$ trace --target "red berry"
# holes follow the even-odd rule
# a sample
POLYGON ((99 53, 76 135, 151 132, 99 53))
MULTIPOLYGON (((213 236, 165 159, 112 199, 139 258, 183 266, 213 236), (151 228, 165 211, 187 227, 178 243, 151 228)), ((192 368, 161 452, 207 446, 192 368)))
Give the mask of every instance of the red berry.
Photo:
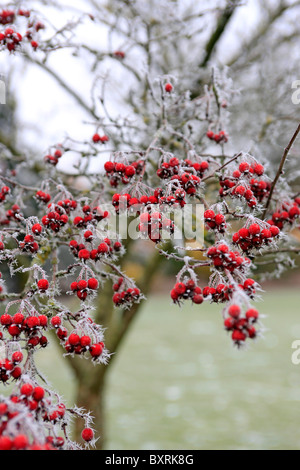
POLYGON ((68 334, 68 332, 66 328, 62 327, 57 329, 57 335, 59 339, 63 341, 67 338, 68 334))
POLYGON ((3 436, 0 436, 0 450, 11 450, 13 445, 13 443, 9 437, 5 436, 1 435, 3 436))
POLYGON ((77 291, 78 289, 78 283, 75 281, 71 283, 70 288, 72 291, 77 291))
POLYGON ((91 342, 91 338, 89 336, 85 335, 80 338, 80 344, 82 347, 86 347, 90 346, 91 342))
POLYGON ((86 260, 90 258, 90 253, 87 249, 83 249, 79 251, 78 256, 81 260, 82 259, 86 260))
POLYGON ((13 443, 13 447, 17 450, 21 450, 25 449, 28 445, 29 444, 28 439, 25 435, 21 434, 17 436, 14 439, 13 443))
POLYGON ((192 302, 196 304, 202 304, 204 299, 203 300, 203 296, 201 294, 197 294, 192 297, 192 302))
POLYGON ((251 224, 249 227, 249 232, 251 235, 255 235, 259 234, 261 230, 259 225, 257 224, 251 224))
POLYGON ((104 243, 100 243, 97 250, 99 254, 103 254, 107 253, 109 249, 107 244, 103 242, 104 243))
POLYGON ((228 314, 233 318, 237 318, 239 317, 241 312, 241 308, 237 305, 231 305, 228 310, 228 314))
POLYGON ((40 279, 37 284, 38 288, 42 291, 46 291, 49 287, 49 283, 47 279, 40 279))
POLYGON ((1 325, 5 326, 9 326, 12 322, 12 317, 8 314, 3 314, 2 316, 1 314, 0 321, 1 325))
POLYGON ((88 288, 92 289, 93 290, 98 288, 98 284, 99 284, 97 279, 93 278, 90 278, 88 281, 88 288))
POLYGON ((75 346, 79 344, 80 343, 80 339, 79 335, 75 334, 77 333, 73 333, 69 336, 68 340, 70 344, 70 345, 75 346))
POLYGON ((23 356, 22 352, 18 351, 17 351, 12 354, 12 359, 13 363, 18 363, 22 362, 23 358, 23 356))
POLYGON ((246 336, 242 331, 238 330, 234 330, 232 334, 232 340, 238 343, 243 342, 246 340, 246 336))
POLYGON ((250 168, 250 165, 246 162, 241 162, 239 166, 239 170, 241 173, 248 172, 250 168))
POLYGON ((247 319, 255 321, 257 320, 259 316, 259 312, 256 309, 252 308, 248 310, 245 315, 247 319))
POLYGON ((37 223, 36 225, 35 223, 32 227, 32 232, 37 235, 41 233, 42 231, 42 227, 41 225, 37 223))
POLYGON ((20 390, 21 395, 24 395, 28 397, 28 396, 32 395, 32 393, 34 389, 34 388, 31 384, 27 383, 26 383, 24 384, 23 384, 20 390))
POLYGON ((80 280, 77 284, 78 291, 79 290, 83 290, 87 288, 88 286, 88 284, 86 280, 80 280))
POLYGON ((39 47, 39 45, 37 41, 32 40, 31 43, 32 48, 35 50, 39 47))
POLYGON ((172 84, 171 83, 167 83, 165 86, 165 91, 168 93, 172 92, 173 88, 172 84))
POLYGON ((96 143, 100 142, 101 138, 99 134, 97 133, 95 133, 92 138, 93 142, 96 143))
POLYGON ((217 214, 215 217, 215 221, 218 226, 225 223, 225 216, 221 214, 217 214))
POLYGON ((212 210, 206 210, 204 213, 204 218, 210 220, 214 219, 215 217, 215 212, 212 210))
POLYGON ((59 316, 55 316, 51 318, 51 322, 50 320, 52 326, 56 328, 58 328, 61 324, 61 318, 59 316))
POLYGON ((103 344, 99 343, 95 344, 93 344, 90 349, 90 353, 92 357, 98 357, 102 354, 103 348, 103 344))
POLYGON ((261 176, 264 172, 264 166, 260 164, 255 164, 253 167, 254 172, 259 176, 261 176))
POLYGON ((273 237, 278 236, 280 232, 280 230, 277 226, 273 226, 273 224, 270 228, 270 229, 272 236, 273 237))
POLYGON ((94 433, 92 429, 90 428, 86 428, 82 431, 81 435, 84 441, 89 442, 94 439, 94 433))
POLYGON ((181 295, 186 291, 186 287, 184 283, 180 282, 178 283, 176 283, 174 287, 175 292, 179 295, 181 295))
POLYGON ((39 322, 41 327, 46 327, 48 323, 48 319, 46 315, 40 315, 38 316, 39 322))
POLYGON ((107 173, 109 173, 113 172, 115 168, 115 164, 113 162, 109 161, 104 164, 104 168, 107 173))
POLYGON ((38 386, 34 388, 32 395, 35 401, 41 401, 44 397, 45 396, 45 392, 44 388, 38 386))

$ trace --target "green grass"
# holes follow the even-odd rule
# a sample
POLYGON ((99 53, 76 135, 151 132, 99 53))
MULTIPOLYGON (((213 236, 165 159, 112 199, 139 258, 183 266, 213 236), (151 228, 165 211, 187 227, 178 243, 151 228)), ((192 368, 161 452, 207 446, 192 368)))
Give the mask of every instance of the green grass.
MULTIPOLYGON (((300 366, 293 365, 291 359, 293 341, 300 338, 300 292, 294 291, 286 292, 274 291, 264 295, 264 301, 259 305, 260 311, 267 315, 263 320, 265 328, 264 338, 250 344, 246 351, 233 349, 229 335, 222 328, 221 307, 208 305, 176 307, 170 304, 169 297, 150 297, 126 339, 110 371, 107 391, 108 449, 300 449, 300 366)), ((53 384, 71 405, 73 398, 73 377, 57 350, 51 348, 51 361, 43 350, 39 355, 39 364, 53 384)))

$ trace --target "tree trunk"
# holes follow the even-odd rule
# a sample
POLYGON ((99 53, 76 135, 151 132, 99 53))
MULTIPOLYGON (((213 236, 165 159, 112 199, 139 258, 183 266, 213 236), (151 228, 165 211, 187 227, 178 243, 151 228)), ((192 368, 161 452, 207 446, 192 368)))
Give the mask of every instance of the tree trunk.
MULTIPOLYGON (((105 427, 105 408, 106 376, 113 361, 116 352, 120 348, 129 329, 141 308, 143 301, 133 305, 131 309, 124 311, 120 309, 115 309, 112 302, 112 292, 111 285, 108 281, 99 295, 98 302, 98 307, 95 315, 97 322, 101 324, 107 329, 105 337, 105 343, 108 350, 112 355, 107 365, 95 365, 87 361, 82 361, 81 358, 68 356, 69 362, 76 376, 77 386, 75 400, 76 405, 90 411, 94 418, 94 427, 100 437, 97 443, 97 449, 103 449, 106 440, 105 427)), ((166 259, 157 252, 151 257, 146 265, 138 285, 146 296, 150 291, 152 282, 161 265, 166 259)), ((76 441, 81 442, 81 438, 82 424, 81 420, 76 420, 74 432, 76 441)))
MULTIPOLYGON (((75 399, 76 406, 84 408, 87 411, 91 411, 93 416, 93 426, 96 430, 96 438, 98 438, 96 445, 96 449, 99 450, 103 449, 106 441, 105 414, 104 398, 105 390, 105 373, 104 371, 105 365, 93 366, 88 365, 86 368, 85 379, 78 380, 75 399), (97 383, 97 388, 89 378, 91 379, 96 373, 98 378, 97 383)), ((74 431, 76 442, 82 442, 81 434, 83 427, 82 421, 77 419, 75 423, 75 427, 74 431)))

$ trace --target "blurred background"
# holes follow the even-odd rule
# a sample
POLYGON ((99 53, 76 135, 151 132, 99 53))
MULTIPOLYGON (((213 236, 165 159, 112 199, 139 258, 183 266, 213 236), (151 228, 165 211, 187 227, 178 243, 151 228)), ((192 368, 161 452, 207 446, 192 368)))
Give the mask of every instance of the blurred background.
MULTIPOLYGON (((64 140, 68 136, 79 141, 89 139, 97 123, 95 116, 104 112, 97 100, 103 91, 99 83, 106 76, 106 108, 109 114, 117 118, 133 111, 138 126, 140 108, 143 104, 138 90, 136 73, 171 77, 176 87, 196 94, 211 77, 212 68, 220 68, 224 77, 224 86, 231 98, 226 129, 231 137, 228 152, 249 151, 264 162, 271 176, 275 174, 284 149, 300 120, 300 104, 292 98, 300 79, 299 60, 299 39, 300 1, 279 0, 211 1, 167 0, 133 1, 62 0, 47 2, 30 2, 47 21, 46 38, 65 25, 70 25, 58 39, 64 47, 59 47, 44 60, 44 53, 17 55, 0 54, 0 73, 5 74, 7 87, 7 105, 0 107, 0 142, 19 154, 25 153, 38 162, 52 145, 64 140), (121 64, 114 55, 115 50, 125 51, 125 59, 121 64), (148 41, 146 34, 151 28, 152 35, 148 41)), ((214 305, 177 307, 171 304, 169 294, 177 268, 171 264, 156 276, 148 301, 143 306, 108 373, 105 397, 107 429, 106 449, 300 449, 300 366, 292 363, 292 342, 300 338, 300 272, 297 266, 290 270, 288 262, 283 279, 277 279, 272 264, 262 280, 263 296, 258 308, 263 315, 264 335, 246 350, 236 350, 223 328, 220 307, 214 305)), ((55 343, 38 354, 38 361, 45 374, 71 406, 75 402, 76 378, 55 343)), ((296 194, 299 190, 300 150, 297 142, 290 153, 286 174, 296 194)), ((78 155, 69 153, 59 161, 59 170, 75 174, 78 155)), ((138 251, 127 266, 129 276, 135 277, 143 267, 143 260, 138 251)), ((90 162, 90 172, 100 172, 110 152, 109 148, 90 162)), ((35 175, 25 168, 23 176, 28 184, 35 180, 35 175)))

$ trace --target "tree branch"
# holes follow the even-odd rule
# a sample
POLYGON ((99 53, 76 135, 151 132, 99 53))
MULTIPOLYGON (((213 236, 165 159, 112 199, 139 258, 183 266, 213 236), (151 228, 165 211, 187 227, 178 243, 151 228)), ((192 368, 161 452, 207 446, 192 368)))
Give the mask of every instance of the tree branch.
POLYGON ((283 171, 283 168, 287 158, 290 150, 298 135, 300 131, 300 124, 299 124, 291 139, 289 143, 285 149, 275 178, 272 183, 268 199, 266 203, 263 215, 263 218, 265 218, 268 209, 270 205, 275 187, 283 171))
POLYGON ((205 56, 203 60, 200 65, 201 68, 205 67, 209 61, 214 50, 217 44, 224 32, 235 10, 239 3, 236 1, 232 2, 229 2, 228 6, 224 10, 222 14, 219 18, 215 29, 209 40, 206 45, 205 50, 205 56))

